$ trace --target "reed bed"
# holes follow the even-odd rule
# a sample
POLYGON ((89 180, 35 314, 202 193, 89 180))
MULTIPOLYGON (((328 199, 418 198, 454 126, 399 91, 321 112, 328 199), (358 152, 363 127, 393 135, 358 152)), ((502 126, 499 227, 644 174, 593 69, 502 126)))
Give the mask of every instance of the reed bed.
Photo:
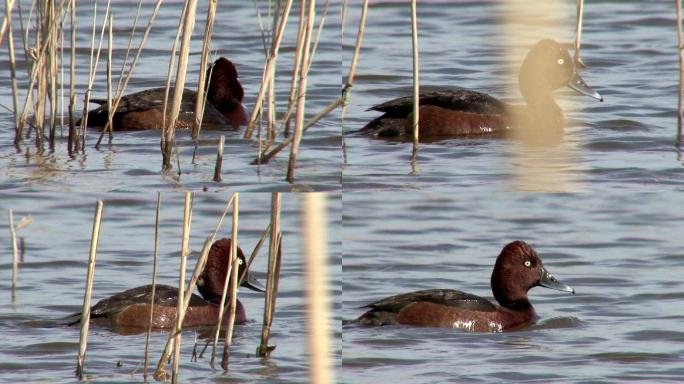
MULTIPOLYGON (((100 60, 106 61, 107 94, 106 101, 110 111, 117 110, 137 64, 163 1, 157 0, 143 32, 137 28, 143 0, 139 0, 130 36, 121 67, 115 68, 116 32, 113 28, 127 28, 122 18, 116 18, 110 6, 112 0, 83 4, 70 0, 49 0, 31 3, 28 19, 19 17, 19 22, 28 26, 23 37, 22 51, 26 52, 29 66, 28 79, 24 85, 18 79, 14 42, 17 37, 12 27, 18 19, 12 15, 21 2, 7 0, 0 38, 0 45, 7 36, 9 50, 10 74, 13 87, 12 109, 15 115, 15 143, 18 147, 28 145, 25 141, 33 136, 39 154, 47 142, 53 152, 61 137, 60 126, 69 125, 65 139, 69 156, 87 152, 88 112, 97 75, 101 69, 100 60), (88 8, 93 13, 88 30, 90 36, 86 83, 82 85, 76 84, 77 46, 76 33, 86 30, 81 27, 77 30, 79 10, 88 8), (61 104, 65 98, 68 102, 67 112, 61 104), (106 54, 102 52, 105 39, 107 41, 106 54), (137 46, 132 43, 135 38, 140 40, 137 46), (65 76, 57 76, 61 69, 65 76)), ((271 27, 272 36, 265 59, 262 81, 244 138, 252 138, 255 126, 261 127, 263 108, 267 108, 267 134, 263 136, 259 133, 256 161, 258 165, 272 158, 289 146, 290 150, 286 179, 294 183, 297 158, 302 137, 306 129, 340 106, 341 102, 336 102, 325 108, 306 124, 304 119, 309 69, 315 65, 314 54, 323 31, 329 6, 329 0, 320 5, 313 0, 301 4, 296 51, 292 66, 289 95, 284 111, 276 113, 276 66, 293 4, 293 0, 279 0, 267 3, 272 17, 271 27), (295 115, 294 139, 289 135, 290 119, 295 115), (283 132, 283 139, 276 150, 271 147, 278 142, 278 132, 283 132), (322 11, 316 22, 317 5, 322 11)), ((175 151, 179 177, 182 163, 176 142, 176 124, 182 91, 186 82, 188 55, 191 48, 190 39, 196 20, 196 0, 189 0, 185 5, 179 21, 178 54, 175 43, 170 52, 169 72, 167 76, 167 87, 174 83, 173 92, 169 92, 168 110, 164 107, 164 126, 160 133, 160 148, 163 172, 171 170, 175 151)), ((198 98, 192 130, 192 138, 195 149, 192 160, 194 164, 201 131, 203 111, 206 104, 206 72, 212 52, 211 40, 217 13, 230 11, 217 8, 217 0, 209 0, 204 27, 204 37, 202 42, 199 77, 197 84, 198 98)), ((111 114, 94 145, 98 149, 107 134, 110 145, 114 141, 113 122, 111 114)))

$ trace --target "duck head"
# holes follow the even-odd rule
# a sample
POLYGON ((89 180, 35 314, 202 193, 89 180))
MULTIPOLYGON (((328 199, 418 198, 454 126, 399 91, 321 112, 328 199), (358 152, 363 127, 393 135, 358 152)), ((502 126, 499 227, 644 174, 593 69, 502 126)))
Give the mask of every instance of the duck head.
POLYGON ((222 56, 213 63, 211 67, 207 69, 207 77, 208 85, 207 98, 220 112, 226 112, 231 110, 241 103, 244 95, 244 91, 238 78, 237 70, 234 64, 229 60, 222 56))
POLYGON ((536 286, 540 286, 566 292, 575 293, 574 289, 558 280, 548 272, 534 249, 523 241, 518 240, 507 244, 502 250, 496 261, 491 278, 492 291, 497 301, 504 307, 513 309, 526 308, 530 306, 527 295, 527 291, 536 286))
MULTIPOLYGON (((231 252, 231 239, 224 238, 215 242, 210 249, 205 266, 197 282, 198 290, 205 300, 212 302, 219 302, 221 298, 231 252)), ((237 246, 238 260, 238 277, 244 276, 239 285, 243 286, 255 291, 264 292, 265 288, 263 286, 247 269, 247 263, 244 255, 241 249, 237 246)))
POLYGON ((550 96, 551 92, 566 85, 584 95, 603 101, 601 95, 586 84, 576 71, 574 61, 567 50, 556 41, 549 39, 543 39, 533 46, 525 58, 520 68, 519 81, 521 92, 528 105, 537 105, 545 100, 553 100, 550 96))

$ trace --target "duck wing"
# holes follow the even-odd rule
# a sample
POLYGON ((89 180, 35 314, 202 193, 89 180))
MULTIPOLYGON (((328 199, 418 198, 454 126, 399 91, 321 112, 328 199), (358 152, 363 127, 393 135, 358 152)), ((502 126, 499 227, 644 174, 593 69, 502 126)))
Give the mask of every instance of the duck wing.
MULTIPOLYGON (((91 318, 104 318, 116 316, 119 313, 127 306, 137 304, 149 304, 152 292, 152 285, 145 285, 120 292, 110 297, 101 300, 91 307, 91 318)), ((173 307, 177 306, 178 291, 177 287, 157 284, 155 291, 155 296, 154 305, 173 307)), ((196 294, 192 294, 190 301, 190 306, 212 305, 206 301, 196 294)), ((81 313, 75 313, 66 318, 67 325, 73 325, 81 321, 81 313)))
POLYGON ((417 302, 428 302, 468 310, 490 312, 496 311, 497 307, 488 300, 482 297, 457 290, 445 289, 427 289, 388 297, 365 306, 370 308, 374 311, 384 311, 397 313, 407 305, 417 302))
MULTIPOLYGON (((419 93, 419 102, 421 106, 430 105, 452 110, 484 114, 501 114, 505 112, 505 104, 496 98, 487 94, 462 88, 455 88, 453 89, 445 89, 423 92, 419 93)), ((412 111, 413 105, 413 96, 405 96, 388 101, 374 106, 369 109, 384 112, 386 117, 406 118, 412 111)))

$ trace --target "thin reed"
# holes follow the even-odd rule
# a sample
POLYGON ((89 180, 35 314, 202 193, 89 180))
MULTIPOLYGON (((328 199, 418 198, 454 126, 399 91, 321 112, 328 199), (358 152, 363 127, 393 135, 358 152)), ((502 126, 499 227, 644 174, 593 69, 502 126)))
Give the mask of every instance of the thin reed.
MULTIPOLYGON (((303 131, 305 107, 309 65, 309 59, 311 40, 311 36, 313 28, 315 13, 315 0, 308 0, 306 3, 308 7, 304 37, 300 50, 301 54, 301 69, 299 75, 299 82, 297 92, 297 105, 295 117, 295 127, 294 136, 292 141, 287 173, 286 180, 293 184, 294 180, 295 165, 297 158, 299 146, 302 137, 303 131)), ((304 6, 305 2, 302 2, 301 6, 304 6)))
POLYGON ((271 222, 269 226, 271 228, 267 277, 267 285, 260 345, 257 349, 257 355, 263 357, 268 357, 275 347, 267 345, 270 334, 270 329, 274 316, 278 287, 281 257, 280 234, 280 217, 281 197, 281 193, 272 193, 271 200, 271 222))
POLYGON ((148 373, 148 366, 151 334, 154 315, 154 308, 156 289, 156 276, 158 260, 159 242, 160 208, 161 206, 161 192, 157 192, 157 199, 155 220, 154 248, 153 257, 152 280, 151 278, 152 289, 150 303, 150 311, 148 328, 146 337, 143 372, 144 381, 147 381, 148 373))
POLYGON ((92 232, 87 274, 85 291, 81 315, 81 319, 79 345, 79 351, 76 372, 77 377, 82 381, 85 367, 85 355, 86 351, 90 319, 90 306, 94 276, 98 244, 99 244, 100 231, 103 207, 103 201, 97 200, 92 232))
POLYGON ((413 109, 412 116, 413 138, 412 155, 411 159, 413 174, 417 173, 417 157, 419 149, 419 109, 420 105, 419 78, 419 57, 418 40, 417 17, 417 0, 411 0, 412 41, 413 73, 413 109))

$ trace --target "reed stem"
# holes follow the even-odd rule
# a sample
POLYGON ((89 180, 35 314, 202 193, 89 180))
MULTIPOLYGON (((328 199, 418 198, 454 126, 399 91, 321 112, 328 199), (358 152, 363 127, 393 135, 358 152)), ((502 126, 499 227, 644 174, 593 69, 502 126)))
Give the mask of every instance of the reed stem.
MULTIPOLYGON (((8 44, 9 62, 12 90, 12 97, 15 125, 15 143, 21 140, 16 136, 19 135, 18 129, 19 125, 18 104, 18 96, 19 94, 16 76, 16 63, 14 47, 13 29, 11 24, 12 22, 12 14, 13 0, 6 0, 5 19, 5 23, 3 26, 3 35, 6 27, 8 38, 8 44)), ((2 40, 0 36, 0 45, 2 40)))
POLYGON ((575 54, 574 59, 576 65, 583 67, 585 66, 581 58, 580 52, 581 38, 583 19, 583 6, 584 0, 577 0, 577 6, 576 29, 576 33, 574 46, 575 54))
POLYGON ((189 240, 192 215, 192 204, 193 196, 192 192, 185 192, 184 216, 181 249, 181 256, 179 272, 179 281, 178 292, 177 309, 175 334, 173 367, 172 374, 172 383, 178 383, 178 371, 180 356, 182 322, 184 318, 186 308, 183 304, 185 296, 185 275, 187 260, 187 256, 189 252, 189 240))
MULTIPOLYGON (((288 170, 286 180, 290 183, 294 183, 295 166, 300 142, 302 137, 303 131, 308 76, 309 64, 308 60, 310 51, 311 37, 315 15, 315 0, 307 0, 308 7, 307 24, 305 29, 303 45, 301 50, 302 54, 301 59, 301 66, 297 96, 297 107, 295 117, 295 128, 288 165, 288 170)), ((301 6, 304 6, 303 1, 301 6)))
POLYGON ((218 0, 209 0, 209 5, 203 40, 202 51, 200 59, 200 67, 197 92, 197 99, 195 107, 195 119, 192 128, 192 136, 196 150, 199 144, 199 135, 203 118, 203 115, 206 103, 206 77, 211 47, 211 40, 215 18, 218 0))
POLYGON ((183 20, 183 30, 179 55, 179 59, 175 82, 171 109, 170 120, 167 125, 163 151, 163 164, 162 168, 165 172, 171 169, 171 153, 175 143, 175 128, 178 117, 181 102, 184 90, 187 65, 190 48, 190 43, 192 32, 194 28, 197 0, 187 0, 185 16, 183 20))
POLYGON ((223 355, 221 365, 224 370, 228 370, 228 364, 230 348, 232 345, 232 339, 236 314, 237 297, 238 289, 238 278, 237 274, 238 270, 238 259, 237 255, 239 203, 239 196, 236 192, 233 204, 233 209, 231 241, 231 262, 232 266, 230 274, 230 309, 223 355))
POLYGON ((85 367, 85 356, 87 345, 90 315, 90 306, 94 276, 97 251, 99 241, 101 222, 103 207, 103 202, 99 199, 97 202, 93 224, 87 274, 86 285, 81 315, 79 350, 76 372, 77 377, 82 381, 85 367))
POLYGON ((679 150, 684 140, 684 112, 683 108, 684 82, 684 41, 682 29, 682 21, 681 0, 676 0, 676 11, 677 33, 678 44, 679 62, 679 86, 677 124, 678 128, 677 133, 677 145, 679 150))
POLYGON ((416 172, 417 157, 419 149, 419 104, 420 100, 419 87, 419 61, 417 19, 417 7, 416 0, 411 0, 411 7, 412 31, 412 40, 413 72, 413 119, 412 123, 413 129, 413 139, 412 162, 414 174, 416 172))
POLYGON ((156 276, 158 260, 159 240, 160 213, 161 199, 161 192, 157 192, 157 200, 155 220, 154 250, 153 257, 152 282, 152 290, 150 302, 150 311, 148 327, 146 338, 144 358, 143 373, 144 381, 147 382, 148 370, 148 366, 150 346, 151 335, 154 316, 154 307, 156 291, 156 276))
POLYGON ((261 357, 268 357, 275 347, 268 346, 268 341, 275 310, 275 306, 277 295, 281 256, 280 249, 280 217, 281 197, 281 193, 273 192, 271 198, 271 212, 269 256, 267 278, 267 285, 260 346, 257 349, 257 355, 261 357))

